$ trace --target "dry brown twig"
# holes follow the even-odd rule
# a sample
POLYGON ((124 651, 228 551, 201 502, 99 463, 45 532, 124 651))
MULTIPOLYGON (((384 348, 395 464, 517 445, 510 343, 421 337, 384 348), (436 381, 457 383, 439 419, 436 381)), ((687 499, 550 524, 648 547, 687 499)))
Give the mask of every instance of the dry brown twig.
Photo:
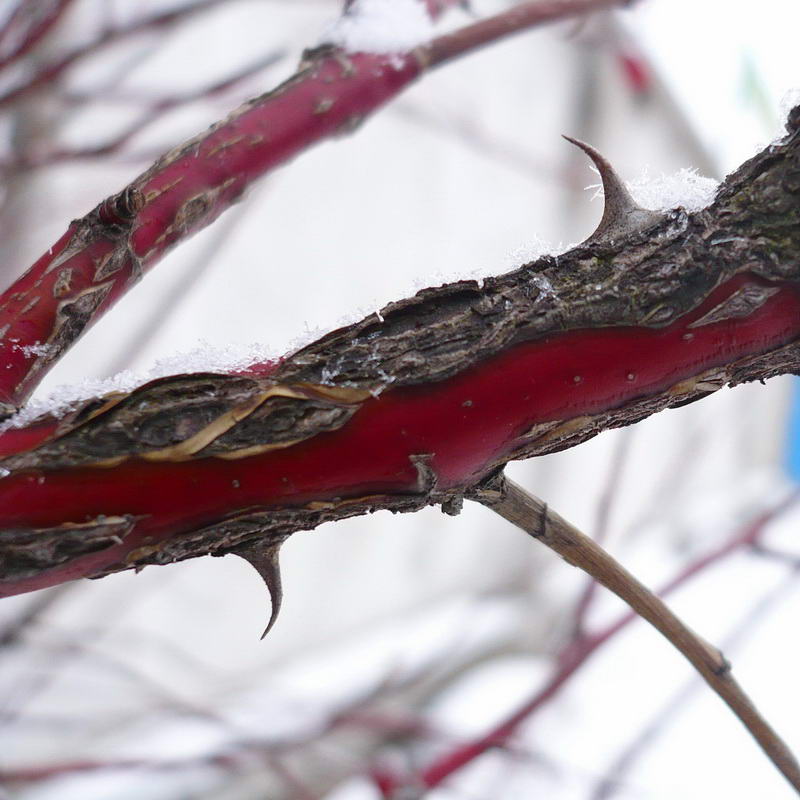
POLYGON ((556 552, 570 564, 581 569, 620 597, 640 616, 656 628, 687 659, 716 694, 727 704, 757 742, 767 756, 795 790, 800 795, 800 766, 788 747, 759 711, 732 675, 730 664, 721 653, 689 628, 654 594, 599 545, 553 511, 542 501, 501 475, 472 494, 472 497, 556 552))
MULTIPOLYGON (((626 776, 647 750, 653 747, 688 701, 691 695, 703 686, 695 675, 668 699, 654 718, 641 730, 637 732, 629 745, 621 752, 597 786, 589 800, 608 800, 624 788, 626 776)), ((800 563, 792 565, 786 577, 755 603, 726 638, 724 645, 726 650, 738 648, 754 631, 786 596, 795 589, 800 572, 800 563)))

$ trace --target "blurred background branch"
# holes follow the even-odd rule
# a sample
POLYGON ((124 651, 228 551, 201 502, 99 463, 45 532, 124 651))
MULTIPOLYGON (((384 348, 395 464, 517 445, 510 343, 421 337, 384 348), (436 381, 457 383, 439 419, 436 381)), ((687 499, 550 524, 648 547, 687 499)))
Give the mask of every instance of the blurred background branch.
MULTIPOLYGON (((0 603, 0 782, 7 795, 28 800, 163 798, 367 800, 380 797, 463 745, 485 738, 486 750, 435 791, 416 790, 431 798, 591 797, 612 781, 617 798, 791 796, 725 714, 697 693, 673 712, 672 692, 690 676, 630 615, 569 571, 540 558, 523 538, 479 508, 452 519, 432 510, 415 515, 354 520, 289 543, 284 560, 288 580, 317 590, 287 599, 281 626, 259 645, 264 590, 238 559, 206 559, 0 603), (696 763, 697 740, 719 743, 701 767, 696 763), (510 720, 518 722, 501 747, 491 734, 510 720)), ((179 249, 57 367, 34 400, 65 384, 102 392, 117 371, 202 369, 257 342, 274 355, 423 284, 513 266, 550 247, 585 238, 601 210, 587 196, 584 162, 559 142, 561 132, 577 136, 616 156, 625 178, 693 167, 718 178, 780 132, 780 95, 800 83, 793 37, 800 11, 770 0, 756 11, 705 2, 647 0, 625 14, 607 13, 513 40, 439 73, 349 140, 319 150, 279 172, 227 219, 179 249), (288 301, 300 286, 305 306, 288 301), (278 280, 274 264, 291 265, 278 280)), ((0 121, 0 261, 6 283, 57 239, 65 224, 126 183, 154 156, 290 74, 314 34, 341 11, 341 0, 245 0, 203 3, 20 0, 0 9, 0 95, 5 98, 0 121)), ((789 639, 799 589, 793 562, 798 514, 786 465, 793 383, 781 379, 728 392, 640 424, 633 438, 616 431, 569 452, 514 466, 511 474, 591 533, 607 532, 607 543, 716 642, 743 626, 748 636, 736 648, 736 669, 789 742, 800 741, 792 697, 799 661, 789 639)), ((473 12, 482 16, 507 9, 503 0, 474 0, 473 12)), ((475 21, 457 9, 444 26, 475 21)))

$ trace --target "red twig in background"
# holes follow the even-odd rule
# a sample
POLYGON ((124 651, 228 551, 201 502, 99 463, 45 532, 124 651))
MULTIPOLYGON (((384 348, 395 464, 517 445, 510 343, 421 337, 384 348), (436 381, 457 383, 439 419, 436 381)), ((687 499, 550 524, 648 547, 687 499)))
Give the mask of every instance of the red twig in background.
MULTIPOLYGON (((35 265, 0 297, 0 331, 4 336, 0 353, 5 369, 0 372, 0 401, 8 408, 19 407, 67 348, 97 318, 112 306, 144 272, 156 264, 170 247, 210 223, 240 197, 250 183, 322 139, 351 130, 420 75, 423 69, 528 27, 618 4, 621 0, 561 0, 557 2, 526 2, 510 11, 468 26, 461 32, 440 37, 411 53, 385 55, 353 54, 320 51, 295 76, 273 92, 252 101, 210 130, 166 155, 128 187, 126 196, 110 200, 118 209, 109 227, 91 216, 73 225, 35 265)), ((178 11, 137 23, 136 28, 169 25, 178 11)), ((219 0, 203 0, 190 6, 195 12, 219 0)))
POLYGON ((63 17, 75 0, 48 0, 30 0, 22 0, 11 14, 0 32, 0 70, 22 58, 35 48, 63 17))
MULTIPOLYGON (((21 153, 12 160, 0 161, 0 168, 20 170, 41 168, 65 161, 104 157, 118 152, 135 137, 170 111, 201 99, 207 99, 225 92, 264 69, 268 68, 286 55, 283 51, 269 54, 225 79, 210 86, 179 94, 153 100, 145 98, 140 99, 143 110, 141 117, 111 139, 101 144, 79 148, 64 148, 28 154, 21 153)), ((162 27, 165 15, 172 25, 179 19, 174 12, 138 22, 116 32, 115 38, 123 38, 136 34, 141 30, 162 27)), ((464 0, 427 0, 429 12, 435 20, 451 7, 464 4, 464 0)), ((71 105, 84 103, 92 99, 117 99, 119 94, 104 98, 97 98, 90 93, 69 93, 62 99, 71 105)), ((87 50, 105 46, 113 41, 99 41, 71 55, 81 59, 87 50)), ((191 6, 185 9, 185 14, 205 9, 191 6)), ((50 26, 42 27, 36 41, 47 33, 50 26)), ((67 64, 59 59, 60 70, 72 65, 71 61, 67 64)), ((14 54, 15 58, 23 55, 29 48, 14 54)), ((65 6, 75 0, 61 0, 65 6)), ((105 37, 111 36, 111 32, 106 32, 105 37)))
POLYGON ((474 51, 485 45, 525 30, 531 27, 549 22, 563 20, 601 10, 628 4, 629 0, 542 0, 538 2, 523 2, 505 12, 480 21, 434 40, 428 48, 430 65, 438 65, 466 53, 474 51))
MULTIPOLYGON (((208 99, 230 90, 265 69, 275 64, 285 56, 284 52, 278 51, 266 55, 228 77, 209 86, 182 93, 142 102, 144 109, 140 117, 115 136, 101 144, 79 148, 62 148, 44 152, 26 153, 22 151, 12 159, 0 163, 0 167, 11 170, 41 168, 65 161, 102 157, 114 154, 123 149, 133 138, 158 121, 169 112, 199 100, 208 99)), ((67 99, 71 102, 86 102, 90 96, 71 96, 67 99)))
MULTIPOLYGON (((404 739, 423 738, 445 744, 453 740, 432 727, 418 714, 394 710, 390 699, 406 690, 413 693, 437 671, 436 664, 398 679, 386 680, 323 717, 318 724, 285 738, 276 738, 267 730, 263 735, 237 729, 226 719, 165 692, 161 685, 139 671, 131 671, 97 649, 88 653, 97 658, 101 666, 121 669, 123 677, 134 680, 134 687, 141 685, 150 693, 163 694, 166 708, 174 714, 187 715, 227 728, 234 734, 217 750, 204 755, 181 758, 110 758, 106 760, 81 760, 52 763, 40 763, 17 767, 0 769, 0 782, 11 784, 35 784, 76 774, 118 770, 180 771, 197 769, 206 766, 229 770, 260 762, 266 765, 282 779, 289 778, 287 763, 289 757, 323 744, 330 737, 355 731, 370 734, 378 744, 387 741, 397 742, 404 739), (388 709, 380 707, 383 698, 390 698, 388 709)), ((354 764, 346 773, 358 774, 362 765, 354 764)), ((119 730, 120 722, 117 718, 112 727, 119 730)), ((58 719, 48 719, 49 724, 56 724, 58 719)), ((434 686, 440 683, 433 677, 434 686)))
MULTIPOLYGON (((624 628, 639 617, 633 612, 627 612, 610 625, 570 643, 557 657, 557 669, 548 682, 535 693, 526 703, 486 734, 475 740, 462 745, 436 760, 409 781, 410 785, 423 785, 427 788, 437 787, 456 772, 492 748, 503 746, 532 715, 553 698, 575 673, 586 664, 590 657, 624 628)), ((713 565, 760 540, 770 523, 794 507, 800 500, 800 490, 796 490, 779 504, 763 513, 728 540, 684 568, 657 592, 659 598, 667 596, 713 565)), ((384 797, 391 798, 391 792, 404 783, 401 778, 396 783, 384 790, 384 797)))
POLYGON ((634 94, 640 97, 646 97, 650 91, 651 85, 650 74, 645 60, 638 55, 621 51, 618 54, 618 60, 624 76, 634 94))
POLYGON ((565 182, 563 172, 554 164, 512 141, 504 139, 488 128, 483 121, 472 116, 451 114, 447 109, 443 114, 420 105, 402 102, 395 105, 395 113, 412 122, 428 129, 450 137, 464 146, 471 148, 482 157, 504 164, 518 175, 526 173, 533 179, 539 181, 547 181, 560 186, 565 182))
MULTIPOLYGON (((631 770, 635 762, 641 758, 646 750, 654 744, 674 716, 682 710, 688 697, 695 691, 702 688, 702 681, 693 678, 664 704, 661 710, 649 724, 633 738, 629 746, 621 752, 598 785, 589 800, 607 800, 623 788, 623 776, 631 770)), ((727 652, 740 646, 741 642, 791 590, 795 588, 800 570, 800 562, 791 565, 791 569, 787 577, 758 600, 723 643, 723 650, 727 652)))
POLYGON ((7 107, 40 88, 61 78, 74 65, 88 56, 118 42, 147 33, 166 29, 192 15, 222 4, 226 0, 196 0, 174 9, 139 19, 127 24, 105 30, 92 41, 74 49, 62 56, 39 67, 31 76, 0 95, 0 108, 7 107))
POLYGON ((213 754, 209 756, 191 757, 184 759, 124 759, 109 761, 88 760, 0 771, 0 780, 9 784, 17 784, 36 783, 80 773, 127 769, 163 771, 176 770, 205 765, 228 769, 233 769, 240 765, 244 753, 237 752, 228 754, 213 754))

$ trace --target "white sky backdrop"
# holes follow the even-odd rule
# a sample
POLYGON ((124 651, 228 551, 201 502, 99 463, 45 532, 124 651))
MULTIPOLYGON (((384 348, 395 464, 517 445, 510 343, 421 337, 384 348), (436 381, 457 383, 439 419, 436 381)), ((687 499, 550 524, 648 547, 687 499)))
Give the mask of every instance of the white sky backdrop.
MULTIPOLYGON (((579 188, 595 181, 583 162, 558 137, 575 131, 576 37, 591 35, 567 25, 517 38, 429 76, 349 139, 332 142, 305 154, 252 192, 208 270, 130 365, 144 371, 157 360, 196 348, 200 338, 220 348, 260 342, 279 354, 297 340, 444 276, 500 271, 515 265, 514 250, 580 239, 590 232, 601 207, 579 188), (458 135, 463 128, 493 144, 488 153, 458 135)), ((90 623, 104 630, 98 646, 192 699, 215 699, 233 718, 250 708, 247 724, 258 731, 292 723, 300 709, 341 695, 343 683, 380 674, 382 668, 461 641, 477 628, 486 641, 514 637, 546 652, 553 625, 581 580, 479 509, 452 520, 432 510, 406 519, 380 515, 296 536, 285 549, 286 603, 281 621, 266 643, 257 642, 267 605, 259 579, 238 559, 208 559, 89 584, 62 603, 37 635, 42 643, 90 623), (238 692, 168 662, 158 648, 131 635, 138 630, 165 637, 242 680, 238 692)), ((788 381, 772 381, 769 387, 740 388, 637 426, 611 546, 651 583, 783 489, 776 468, 788 381)), ((800 4, 767 0, 757 4, 716 0, 649 0, 621 19, 652 54, 665 82, 724 173, 777 134, 778 103, 787 90, 800 85, 800 4), (749 56, 769 102, 760 105, 746 91, 745 53, 749 56)), ((559 768, 509 772, 508 762, 488 755, 464 776, 465 794, 439 792, 430 798, 492 797, 497 771, 520 784, 503 797, 582 798, 615 753, 688 674, 656 637, 639 626, 614 645, 533 727, 527 744, 546 753, 559 768)), ((627 798, 787 798, 791 797, 714 698, 690 704, 677 729, 635 771, 627 798), (697 741, 716 743, 698 758, 697 741)), ((286 43, 297 53, 326 23, 325 3, 249 2, 200 18, 142 66, 124 72, 128 86, 193 86, 286 43)), ((62 362, 43 388, 109 374, 162 297, 184 284, 197 259, 214 244, 220 222, 169 257, 62 362)), ((615 65, 600 59, 602 113, 594 140, 629 178, 693 165, 657 110, 644 111, 626 97, 615 65)), ((576 523, 590 527, 618 434, 608 434, 573 451, 514 468, 514 474, 576 523)), ((524 655, 486 667, 437 704, 436 713, 458 733, 480 730, 504 708, 512 708, 547 671, 546 659, 524 655)), ((130 164, 113 169, 81 165, 51 172, 27 202, 48 208, 50 221, 20 242, 16 256, 22 265, 45 249, 65 225, 139 171, 130 164)), ((795 743, 800 743, 793 680, 800 667, 790 601, 743 658, 744 682, 754 687, 795 743)), ((214 737, 187 723, 132 744, 123 731, 111 738, 16 736, 0 743, 5 758, 74 757, 176 750, 202 752, 214 737)), ((709 638, 721 638, 748 597, 777 581, 779 569, 745 561, 716 576, 710 587, 679 599, 679 606, 709 638)), ((24 800, 178 798, 167 780, 145 785, 106 778, 28 791, 24 800)), ((71 703, 97 712, 121 702, 111 686, 101 692, 76 663, 37 701, 40 712, 71 703)), ((140 146, 174 141, 226 113, 216 101, 173 115, 142 139, 140 146)), ((81 141, 110 115, 104 108, 96 116, 75 119, 67 132, 81 141)), ((372 799, 370 791, 354 782, 330 797, 342 800, 372 799)), ((292 69, 291 58, 250 87, 257 92, 292 69)), ((219 789, 215 797, 246 800, 257 795, 219 789)), ((14 687, 21 676, 0 673, 0 686, 14 687)), ((479 12, 502 5, 475 0, 479 12)), ((4 614, 28 600, 6 601, 4 614)), ((602 599, 601 616, 615 605, 602 599)))

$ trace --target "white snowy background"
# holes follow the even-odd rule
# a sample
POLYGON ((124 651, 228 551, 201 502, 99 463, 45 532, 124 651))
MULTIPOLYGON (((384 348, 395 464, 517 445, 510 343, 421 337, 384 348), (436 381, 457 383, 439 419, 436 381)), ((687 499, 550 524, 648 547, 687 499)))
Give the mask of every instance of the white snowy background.
MULTIPOLYGON (((179 798, 372 800, 380 796, 362 774, 365 756, 404 770, 425 766, 454 745, 487 730, 544 685, 566 636, 582 577, 484 509, 469 506, 455 519, 432 510, 404 517, 382 513, 294 535, 283 549, 285 600, 280 621, 265 642, 258 641, 269 606, 260 578, 238 558, 204 559, 70 586, 24 636, 23 645, 0 650, 0 772, 36 764, 144 760, 150 767, 84 771, 51 780, 0 787, 0 795, 27 800, 175 800, 179 798), (382 710, 396 720, 412 711, 437 733, 408 747, 353 726, 308 744, 334 713, 373 693, 388 698, 382 710), (263 744, 233 769, 202 762, 208 754, 245 751, 252 742, 263 744)), ((420 287, 459 277, 496 273, 588 236, 602 211, 585 157, 560 139, 563 132, 594 143, 653 205, 699 198, 704 182, 664 178, 685 167, 717 179, 781 133, 782 98, 800 83, 796 38, 800 7, 787 1, 645 0, 633 9, 531 32, 477 53, 424 78, 351 137, 320 145, 261 182, 239 207, 170 255, 62 361, 37 393, 37 401, 74 396, 146 375, 211 368, 259 353, 279 354, 420 287), (649 96, 634 94, 620 66, 620 53, 640 52, 650 64, 649 96)), ((487 753, 426 798, 589 800, 622 752, 638 741, 643 748, 611 796, 630 799, 787 798, 794 796, 718 699, 694 683, 690 671, 655 632, 636 622, 601 649, 513 739, 510 751, 487 753), (656 719, 658 732, 647 744, 641 735, 656 719)), ((792 490, 782 468, 790 379, 718 394, 559 454, 511 466, 510 474, 590 534, 598 528, 598 506, 618 465, 607 544, 646 584, 659 585, 792 490)), ((171 92, 213 82, 273 50, 287 56, 234 91, 172 113, 143 133, 118 158, 63 164, 4 187, 0 252, 6 282, 42 253, 72 220, 136 175, 146 163, 134 156, 170 146, 291 73, 302 49, 324 37, 340 5, 336 0, 233 0, 160 38, 144 38, 80 66, 69 78, 76 89, 113 84, 128 93, 171 92)), ((786 563, 745 553, 727 559, 672 597, 672 605, 704 637, 727 646, 736 674, 788 742, 800 750, 799 649, 795 637, 800 581, 786 584, 792 570, 786 563), (745 621, 765 596, 771 605, 756 623, 745 621)), ((110 100, 62 118, 41 99, 26 109, 41 136, 84 145, 126 124, 126 108, 110 100)), ((99 8, 114 22, 164 7, 155 0, 82 0, 62 31, 65 42, 96 31, 99 8)), ((797 553, 797 508, 770 529, 769 543, 797 553)), ((599 591, 588 622, 600 627, 623 612, 620 604, 599 591)), ((0 630, 38 600, 25 595, 0 602, 0 630)), ((403 38, 424 22, 399 14, 392 34, 403 38)), ((508 5, 500 0, 474 0, 475 13, 486 14, 508 5)), ((450 26, 471 20, 460 10, 447 17, 450 26)), ((345 42, 366 34, 336 28, 345 42)))

